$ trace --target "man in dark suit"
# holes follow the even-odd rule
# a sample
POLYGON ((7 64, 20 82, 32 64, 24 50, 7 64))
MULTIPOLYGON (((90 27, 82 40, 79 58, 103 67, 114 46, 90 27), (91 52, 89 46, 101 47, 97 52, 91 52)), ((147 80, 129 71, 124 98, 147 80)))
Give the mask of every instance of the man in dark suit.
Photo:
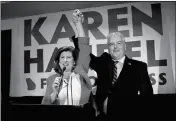
MULTIPOLYGON (((86 69, 89 65, 89 67, 97 72, 98 79, 97 82, 96 102, 97 104, 99 113, 104 114, 111 117, 116 116, 117 112, 119 106, 124 104, 130 102, 130 100, 126 101, 123 98, 123 96, 136 96, 140 94, 141 95, 151 95, 153 94, 153 90, 148 73, 147 68, 147 64, 143 62, 135 60, 128 58, 125 54, 126 47, 125 40, 124 36, 119 32, 113 32, 115 33, 110 33, 107 37, 107 41, 109 53, 105 52, 101 55, 102 56, 97 57, 91 53, 89 45, 89 39, 83 39, 87 41, 78 41, 78 45, 80 52, 81 53, 88 58, 83 61, 82 62, 86 69)), ((81 31, 84 32, 82 25, 81 19, 78 15, 77 17, 73 18, 73 21, 76 23, 76 27, 79 32, 81 31)))

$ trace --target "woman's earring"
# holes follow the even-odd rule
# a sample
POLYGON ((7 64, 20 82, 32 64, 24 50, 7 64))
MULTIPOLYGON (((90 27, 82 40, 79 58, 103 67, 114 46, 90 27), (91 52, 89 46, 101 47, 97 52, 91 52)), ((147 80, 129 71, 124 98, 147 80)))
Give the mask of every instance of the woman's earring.
POLYGON ((74 69, 76 65, 75 61, 72 68, 73 69, 74 69))

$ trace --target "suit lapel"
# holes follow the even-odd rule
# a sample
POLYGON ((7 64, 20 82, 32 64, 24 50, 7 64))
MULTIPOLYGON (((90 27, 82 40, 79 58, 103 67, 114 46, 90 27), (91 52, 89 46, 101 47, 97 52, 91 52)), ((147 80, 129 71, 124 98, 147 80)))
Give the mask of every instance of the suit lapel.
MULTIPOLYGON (((124 64, 119 76, 118 75, 118 80, 116 81, 114 85, 116 85, 116 82, 119 82, 122 78, 126 77, 130 69, 131 65, 131 59, 129 59, 125 54, 125 59, 124 64)), ((111 87, 112 84, 112 81, 114 73, 113 72, 113 64, 112 57, 108 62, 108 67, 109 79, 108 81, 111 87)))
POLYGON ((123 77, 127 77, 129 75, 127 75, 130 70, 131 64, 131 59, 129 59, 125 54, 125 59, 123 67, 118 78, 117 82, 119 82, 123 77))

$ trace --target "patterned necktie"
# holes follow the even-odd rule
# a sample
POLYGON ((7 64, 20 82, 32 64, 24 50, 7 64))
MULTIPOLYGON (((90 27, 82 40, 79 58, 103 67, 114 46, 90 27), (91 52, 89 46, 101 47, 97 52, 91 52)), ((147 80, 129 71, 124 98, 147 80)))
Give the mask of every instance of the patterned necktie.
POLYGON ((112 84, 113 86, 114 84, 117 80, 117 69, 116 64, 120 61, 113 61, 113 72, 114 74, 112 84))

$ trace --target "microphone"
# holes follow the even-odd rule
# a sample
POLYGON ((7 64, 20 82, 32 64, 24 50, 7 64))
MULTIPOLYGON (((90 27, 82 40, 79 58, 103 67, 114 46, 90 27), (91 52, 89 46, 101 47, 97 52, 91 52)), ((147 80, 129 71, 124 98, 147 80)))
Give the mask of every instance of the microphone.
POLYGON ((61 83, 60 83, 58 92, 60 92, 61 88, 63 84, 63 76, 64 72, 66 69, 65 65, 62 70, 61 77, 61 83))
POLYGON ((66 69, 66 67, 64 65, 62 72, 62 76, 63 74, 66 69))
POLYGON ((61 81, 63 84, 63 78, 64 72, 66 69, 65 65, 62 70, 61 81))

